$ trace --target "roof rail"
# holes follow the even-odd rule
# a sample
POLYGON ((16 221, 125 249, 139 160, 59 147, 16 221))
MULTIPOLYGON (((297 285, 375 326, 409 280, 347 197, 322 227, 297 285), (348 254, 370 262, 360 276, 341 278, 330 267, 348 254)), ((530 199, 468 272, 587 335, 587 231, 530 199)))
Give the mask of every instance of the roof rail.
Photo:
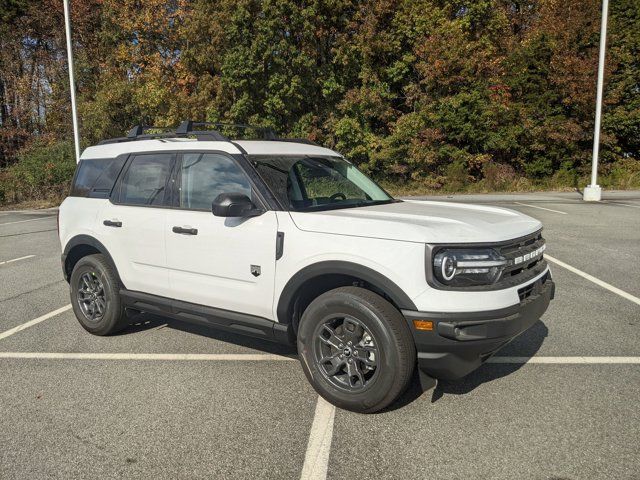
POLYGON ((252 125, 216 122, 196 122, 189 120, 184 120, 176 131, 177 134, 190 132, 194 127, 207 126, 211 126, 219 128, 226 128, 249 129, 254 130, 262 136, 261 140, 276 141, 307 144, 310 145, 319 146, 317 142, 304 138, 286 138, 278 137, 275 132, 271 127, 265 127, 252 125))
POLYGON ((176 134, 187 134, 193 131, 193 127, 207 127, 212 126, 218 128, 229 128, 249 130, 254 130, 262 136, 264 140, 275 140, 278 138, 274 131, 269 127, 265 127, 243 124, 215 122, 195 122, 191 120, 184 120, 176 130, 176 134))
POLYGON ((184 125, 188 122, 184 122, 175 130, 171 127, 163 127, 136 125, 128 132, 126 137, 121 137, 103 140, 98 143, 100 145, 133 141, 166 138, 175 138, 194 137, 198 140, 203 141, 231 141, 226 137, 215 130, 196 131, 191 128, 185 128, 184 125), (159 130, 162 132, 156 133, 146 133, 150 130, 159 130))
POLYGON ((194 122, 187 121, 183 121, 178 128, 174 130, 172 127, 158 127, 137 125, 130 130, 126 138, 137 139, 162 138, 165 137, 176 137, 195 136, 197 140, 210 141, 229 141, 229 139, 215 130, 195 131, 191 128, 194 122), (164 133, 154 134, 149 134, 145 135, 144 132, 150 130, 164 130, 164 133))
POLYGON ((136 138, 143 135, 145 131, 152 130, 165 130, 163 131, 171 130, 171 127, 160 127, 152 126, 136 125, 130 129, 130 130, 127 134, 127 138, 136 138))
POLYGON ((262 140, 290 142, 302 143, 312 145, 318 144, 308 139, 279 138, 271 127, 265 127, 242 124, 211 122, 195 122, 191 120, 183 120, 175 130, 170 127, 159 127, 153 126, 137 125, 130 129, 126 137, 121 137, 103 140, 98 143, 100 145, 127 142, 139 140, 143 140, 167 138, 183 138, 194 137, 200 141, 224 141, 229 142, 231 140, 216 129, 197 130, 193 127, 206 127, 248 129, 255 130, 260 135, 262 140), (160 132, 152 133, 147 133, 151 130, 155 130, 160 132))

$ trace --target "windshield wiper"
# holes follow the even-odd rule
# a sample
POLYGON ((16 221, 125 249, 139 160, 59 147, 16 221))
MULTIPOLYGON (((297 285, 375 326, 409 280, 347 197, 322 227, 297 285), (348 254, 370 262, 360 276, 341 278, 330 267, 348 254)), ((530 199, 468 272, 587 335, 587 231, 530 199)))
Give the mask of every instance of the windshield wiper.
POLYGON ((360 207, 365 206, 369 206, 380 205, 398 202, 399 200, 392 199, 389 199, 385 200, 366 201, 362 201, 358 202, 355 206, 360 207))
POLYGON ((391 199, 386 200, 378 200, 372 201, 362 200, 351 203, 345 203, 341 202, 310 206, 303 209, 297 211, 301 212, 316 211, 331 210, 362 207, 386 204, 398 202, 400 200, 391 199))

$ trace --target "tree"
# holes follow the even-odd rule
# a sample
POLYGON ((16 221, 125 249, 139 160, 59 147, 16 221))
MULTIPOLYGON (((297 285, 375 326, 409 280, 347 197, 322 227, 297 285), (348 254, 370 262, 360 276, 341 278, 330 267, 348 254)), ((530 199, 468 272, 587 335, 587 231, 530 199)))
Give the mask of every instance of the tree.
MULTIPOLYGON (((542 179, 559 171, 573 175, 587 169, 591 151, 600 13, 600 0, 310 0, 303 3, 293 0, 73 0, 72 9, 82 140, 92 143, 106 137, 120 136, 135 123, 172 127, 184 119, 252 123, 275 128, 282 135, 305 136, 336 148, 374 175, 397 179, 426 179, 441 186, 453 175, 462 183, 481 179, 493 171, 542 179)), ((0 166, 15 162, 17 151, 36 136, 60 141, 70 137, 70 108, 60 1, 3 0, 0 9, 0 166)), ((640 4, 635 0, 613 2, 607 63, 602 155, 604 168, 622 161, 638 161, 640 142, 640 4)))

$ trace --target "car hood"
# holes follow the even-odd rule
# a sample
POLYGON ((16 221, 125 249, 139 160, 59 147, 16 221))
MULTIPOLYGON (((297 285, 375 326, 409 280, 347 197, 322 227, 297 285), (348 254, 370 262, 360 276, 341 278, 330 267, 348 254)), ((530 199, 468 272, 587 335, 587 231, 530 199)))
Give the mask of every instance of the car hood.
POLYGON ((495 207, 448 202, 411 200, 382 205, 313 212, 291 212, 291 217, 298 228, 305 231, 425 243, 481 243, 497 242, 525 236, 540 229, 542 224, 537 220, 513 210, 495 207))

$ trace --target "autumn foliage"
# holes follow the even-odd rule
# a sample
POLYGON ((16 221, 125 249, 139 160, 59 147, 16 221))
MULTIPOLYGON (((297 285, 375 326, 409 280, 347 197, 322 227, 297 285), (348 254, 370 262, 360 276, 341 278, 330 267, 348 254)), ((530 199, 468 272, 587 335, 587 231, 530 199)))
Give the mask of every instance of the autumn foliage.
MULTIPOLYGON (((596 76, 600 21, 599 0, 375 0, 371 1, 217 0, 72 0, 72 11, 82 139, 88 144, 107 137, 120 136, 134 123, 173 126, 185 118, 269 125, 282 135, 303 136, 335 148, 377 177, 397 181, 416 180, 436 189, 447 185, 483 181, 492 189, 518 178, 533 180, 553 176, 571 179, 587 172, 592 148, 596 76)), ((44 141, 55 142, 71 139, 62 7, 61 0, 2 0, 0 8, 0 168, 16 163, 19 150, 44 141)), ((611 1, 601 156, 605 173, 626 164, 636 169, 640 151, 640 4, 638 0, 611 1)))

